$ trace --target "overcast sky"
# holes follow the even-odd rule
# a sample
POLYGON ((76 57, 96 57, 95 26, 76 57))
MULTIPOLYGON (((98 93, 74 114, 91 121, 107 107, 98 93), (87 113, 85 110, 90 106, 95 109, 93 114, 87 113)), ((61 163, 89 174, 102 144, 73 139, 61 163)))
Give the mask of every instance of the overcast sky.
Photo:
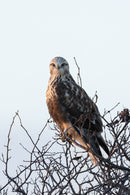
MULTIPOLYGON (((0 1, 0 91, 0 136, 2 139, 0 145, 0 156, 4 149, 3 146, 7 139, 7 134, 14 114, 18 110, 24 124, 32 136, 36 136, 42 128, 49 117, 47 108, 45 95, 49 76, 49 63, 54 56, 61 56, 66 58, 70 65, 70 69, 71 73, 76 80, 77 76, 77 69, 73 57, 76 57, 81 72, 83 87, 91 98, 97 92, 98 96, 98 105, 101 115, 105 109, 111 109, 116 103, 120 102, 119 110, 125 107, 130 108, 130 93, 129 89, 130 77, 130 1, 124 0, 88 0, 42 0, 37 1, 29 0, 24 0, 20 1, 16 0, 6 1, 0 1)), ((14 136, 18 136, 20 140, 17 144, 25 138, 21 136, 19 129, 19 125, 16 125, 14 136)), ((14 156, 17 156, 17 150, 14 156)), ((0 178, 2 176, 0 171, 0 178)))

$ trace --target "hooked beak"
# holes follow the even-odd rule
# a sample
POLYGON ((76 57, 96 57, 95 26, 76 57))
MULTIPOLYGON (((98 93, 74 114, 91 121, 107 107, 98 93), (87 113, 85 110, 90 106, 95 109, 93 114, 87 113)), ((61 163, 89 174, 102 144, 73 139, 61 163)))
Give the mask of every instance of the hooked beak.
POLYGON ((57 68, 60 69, 60 65, 57 65, 57 68))

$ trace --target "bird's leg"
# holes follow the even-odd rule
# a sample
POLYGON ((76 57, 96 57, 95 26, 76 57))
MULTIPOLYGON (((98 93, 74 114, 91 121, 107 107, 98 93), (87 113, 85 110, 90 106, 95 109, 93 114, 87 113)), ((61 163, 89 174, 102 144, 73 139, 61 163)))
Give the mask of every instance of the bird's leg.
POLYGON ((62 142, 65 142, 66 141, 66 137, 63 131, 60 133, 62 142))
POLYGON ((71 143, 72 135, 71 134, 71 130, 69 129, 63 129, 65 130, 61 132, 61 139, 63 142, 67 141, 71 143))
POLYGON ((65 130, 61 132, 61 139, 64 143, 67 139, 68 135, 68 129, 65 129, 65 130))

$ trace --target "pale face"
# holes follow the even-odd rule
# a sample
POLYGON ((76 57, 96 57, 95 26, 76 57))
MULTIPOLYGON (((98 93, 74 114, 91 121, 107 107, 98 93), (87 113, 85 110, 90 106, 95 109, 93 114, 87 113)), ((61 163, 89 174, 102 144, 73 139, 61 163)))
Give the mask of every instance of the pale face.
POLYGON ((50 63, 50 74, 53 75, 58 75, 58 74, 62 75, 68 73, 69 73, 69 67, 68 63, 64 58, 60 57, 56 57, 52 59, 50 63))

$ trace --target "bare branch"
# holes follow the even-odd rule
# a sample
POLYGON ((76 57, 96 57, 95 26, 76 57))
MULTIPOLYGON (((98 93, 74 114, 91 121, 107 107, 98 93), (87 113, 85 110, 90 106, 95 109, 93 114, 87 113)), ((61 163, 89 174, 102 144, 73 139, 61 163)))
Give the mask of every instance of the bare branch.
MULTIPOLYGON (((129 149, 130 143, 129 118, 128 111, 126 112, 122 111, 122 115, 118 114, 111 121, 107 121, 104 114, 103 118, 106 124, 105 127, 108 132, 112 138, 110 141, 108 136, 105 136, 105 141, 109 147, 111 151, 109 158, 105 158, 100 156, 95 153, 98 159, 98 166, 93 165, 87 153, 87 151, 91 150, 91 146, 86 152, 86 148, 77 142, 66 135, 66 140, 68 141, 62 142, 60 140, 61 136, 57 127, 52 121, 48 120, 43 128, 38 135, 35 142, 32 137, 24 126, 21 118, 18 112, 14 115, 9 131, 7 141, 6 150, 6 154, 2 155, 1 160, 5 164, 5 169, 4 173, 8 179, 8 182, 0 188, 0 195, 6 195, 9 190, 11 190, 20 194, 35 194, 33 195, 42 194, 90 194, 94 193, 99 194, 128 194, 129 190, 130 165, 130 156, 129 149), (27 136, 32 144, 32 147, 31 151, 21 143, 22 148, 28 155, 28 160, 26 161, 16 169, 16 173, 14 177, 10 176, 9 164, 12 159, 10 153, 10 147, 11 134, 16 118, 19 119, 19 123, 26 136, 27 136), (48 127, 53 131, 55 131, 55 137, 48 143, 44 144, 42 148, 38 147, 38 143, 43 141, 41 139, 41 134, 47 136, 44 130, 48 127), (114 123, 115 119, 119 122, 114 123)), ((113 108, 109 111, 112 112, 113 108)))

